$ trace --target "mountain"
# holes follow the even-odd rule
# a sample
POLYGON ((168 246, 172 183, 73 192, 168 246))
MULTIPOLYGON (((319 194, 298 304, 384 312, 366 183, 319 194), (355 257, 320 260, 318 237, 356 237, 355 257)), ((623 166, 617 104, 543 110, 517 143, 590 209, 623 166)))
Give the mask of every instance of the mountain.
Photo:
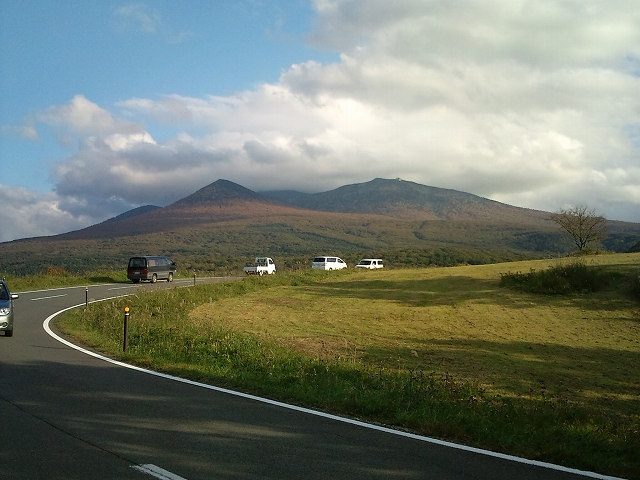
MULTIPOLYGON (((128 236, 171 231, 186 227, 245 219, 263 219, 281 215, 290 216, 309 215, 308 211, 342 214, 377 215, 399 219, 424 222, 431 221, 504 223, 542 227, 548 222, 548 213, 511 206, 464 192, 427 186, 408 181, 377 178, 365 183, 347 185, 327 192, 308 194, 292 191, 282 191, 258 193, 228 180, 220 179, 164 208, 140 207, 96 225, 57 236, 63 239, 111 238, 117 236, 128 236)), ((431 233, 417 232, 418 236, 432 235, 431 233)))
POLYGON ((279 213, 289 212, 292 208, 283 204, 275 199, 261 195, 235 183, 221 179, 188 196, 162 208, 140 207, 98 224, 75 231, 55 236, 60 239, 76 239, 107 238, 148 234, 173 231, 185 227, 279 213))
POLYGON ((104 222, 116 222, 127 218, 134 217, 138 215, 156 210, 162 207, 151 205, 147 205, 138 207, 123 213, 115 217, 112 217, 104 222))
POLYGON ((292 191, 283 191, 263 192, 263 194, 279 200, 285 204, 299 208, 332 212, 376 214, 386 215, 400 218, 426 220, 454 220, 493 221, 500 220, 521 222, 548 218, 548 213, 511 206, 464 192, 422 185, 409 181, 377 178, 368 182, 343 186, 331 191, 313 194, 308 194, 292 191))
MULTIPOLYGON (((377 178, 368 182, 343 186, 327 192, 312 194, 288 191, 258 193, 230 181, 221 179, 166 207, 140 207, 84 229, 54 236, 3 242, 3 254, 0 258, 0 273, 23 274, 41 272, 51 265, 74 272, 121 268, 130 256, 144 254, 169 254, 182 269, 229 273, 240 271, 245 262, 260 254, 274 257, 281 267, 300 268, 316 254, 335 254, 353 263, 361 256, 385 257, 388 265, 446 265, 460 263, 481 263, 566 254, 574 249, 565 234, 549 219, 548 213, 508 205, 463 192, 427 186, 408 181, 377 178)), ((640 241, 640 223, 610 222, 610 233, 604 244, 605 250, 625 252, 640 241)))
POLYGON ((204 187, 192 194, 176 202, 169 207, 176 208, 187 208, 195 206, 210 205, 230 205, 235 202, 269 202, 269 200, 257 193, 240 185, 224 179, 220 179, 204 187))

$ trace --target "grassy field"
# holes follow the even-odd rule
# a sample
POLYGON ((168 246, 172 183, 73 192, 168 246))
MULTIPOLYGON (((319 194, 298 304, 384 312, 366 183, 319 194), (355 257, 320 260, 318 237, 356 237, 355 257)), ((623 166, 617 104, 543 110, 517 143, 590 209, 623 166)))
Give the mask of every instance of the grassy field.
POLYGON ((588 270, 596 270, 607 280, 597 292, 542 296, 499 285, 506 274, 536 274, 575 261, 570 259, 459 267, 374 271, 312 272, 308 270, 272 278, 252 278, 232 285, 209 285, 133 297, 70 312, 58 323, 63 330, 115 357, 155 369, 342 414, 370 420, 497 451, 628 478, 640 478, 640 308, 638 294, 640 254, 619 254, 590 257, 581 261, 588 270), (128 353, 121 353, 121 314, 125 302, 132 308, 128 353))

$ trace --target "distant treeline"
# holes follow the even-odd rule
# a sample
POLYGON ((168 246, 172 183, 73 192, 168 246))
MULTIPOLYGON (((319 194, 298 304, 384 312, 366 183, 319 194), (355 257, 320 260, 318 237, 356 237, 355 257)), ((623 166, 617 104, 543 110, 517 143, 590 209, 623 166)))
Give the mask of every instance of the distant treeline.
MULTIPOLYGON (((411 249, 404 248, 343 252, 337 250, 316 252, 319 254, 328 254, 341 256, 352 268, 361 258, 383 258, 386 268, 414 268, 435 266, 442 267, 468 264, 473 265, 541 258, 533 252, 529 255, 520 252, 479 250, 466 248, 444 247, 443 248, 411 249)), ((69 251, 59 250, 54 252, 45 249, 18 252, 1 260, 0 275, 23 276, 45 274, 82 274, 105 271, 116 271, 126 269, 129 254, 111 251, 90 252, 86 250, 69 251)), ((179 273, 184 274, 194 272, 212 274, 219 276, 241 274, 243 267, 253 261, 253 256, 243 255, 223 255, 212 252, 181 251, 154 251, 150 253, 171 256, 178 265, 179 273)), ((310 268, 313 255, 290 255, 262 251, 255 254, 273 256, 279 270, 297 270, 310 268)))

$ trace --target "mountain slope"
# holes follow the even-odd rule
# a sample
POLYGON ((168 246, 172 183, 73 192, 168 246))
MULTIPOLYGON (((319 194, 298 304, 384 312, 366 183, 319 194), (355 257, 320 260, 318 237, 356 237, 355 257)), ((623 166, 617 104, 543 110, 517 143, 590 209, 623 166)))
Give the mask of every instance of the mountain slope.
POLYGON ((377 178, 365 183, 348 185, 326 192, 311 194, 289 191, 262 192, 265 196, 270 196, 292 206, 313 210, 349 213, 379 214, 402 218, 420 220, 451 220, 537 222, 548 217, 547 213, 512 206, 470 194, 453 190, 427 186, 408 181, 377 178))
POLYGON ((235 183, 221 179, 166 207, 160 208, 150 208, 140 213, 135 209, 96 225, 56 236, 62 239, 76 239, 107 238, 155 233, 169 233, 185 227, 269 215, 289 213, 297 209, 282 204, 278 200, 261 195, 235 183))
POLYGON ((104 222, 115 222, 140 215, 149 212, 156 210, 163 207, 152 205, 147 205, 138 207, 111 218, 104 222))

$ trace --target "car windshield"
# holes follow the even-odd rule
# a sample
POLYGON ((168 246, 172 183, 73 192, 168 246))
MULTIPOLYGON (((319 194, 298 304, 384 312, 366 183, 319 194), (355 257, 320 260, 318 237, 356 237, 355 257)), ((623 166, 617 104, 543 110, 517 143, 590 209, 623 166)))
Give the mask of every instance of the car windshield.
POLYGON ((5 285, 0 283, 0 300, 9 300, 9 294, 7 289, 5 285))

